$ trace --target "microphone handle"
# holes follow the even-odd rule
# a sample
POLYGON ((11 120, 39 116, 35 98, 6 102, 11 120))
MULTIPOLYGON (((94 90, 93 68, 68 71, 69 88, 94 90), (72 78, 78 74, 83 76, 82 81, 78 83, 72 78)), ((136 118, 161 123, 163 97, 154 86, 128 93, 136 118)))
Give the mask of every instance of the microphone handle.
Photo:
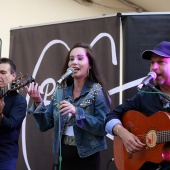
POLYGON ((61 84, 63 80, 64 79, 59 79, 57 82, 57 84, 61 84))

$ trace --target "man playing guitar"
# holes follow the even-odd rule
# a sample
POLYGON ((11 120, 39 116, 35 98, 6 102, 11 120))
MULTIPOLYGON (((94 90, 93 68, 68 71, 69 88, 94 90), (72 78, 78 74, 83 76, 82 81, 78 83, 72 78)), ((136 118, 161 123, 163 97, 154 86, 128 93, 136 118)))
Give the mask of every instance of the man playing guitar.
MULTIPOLYGON (((165 133, 164 137, 168 136, 167 132, 170 130, 170 126, 166 125, 166 129, 157 127, 161 122, 164 116, 166 117, 167 121, 170 125, 168 112, 170 112, 170 102, 168 99, 170 95, 170 42, 164 41, 156 46, 153 50, 147 50, 142 53, 142 58, 146 60, 150 60, 150 71, 156 73, 156 77, 154 81, 154 85, 153 88, 147 85, 137 92, 135 96, 130 99, 128 99, 122 104, 118 106, 114 109, 108 113, 106 120, 106 125, 105 130, 110 134, 115 135, 114 143, 117 143, 117 149, 115 145, 114 152, 114 156, 116 165, 119 170, 130 170, 128 169, 135 170, 139 169, 142 170, 155 170, 157 169, 166 170, 170 169, 170 164, 168 159, 170 156, 170 151, 163 148, 159 149, 159 144, 157 145, 159 139, 162 133, 165 133), (150 121, 152 127, 145 128, 146 134, 144 135, 140 134, 142 127, 142 125, 145 126, 145 119, 135 117, 138 112, 145 114, 144 118, 149 117, 150 121), (147 157, 147 155, 150 151, 157 150, 155 149, 161 150, 161 153, 155 153, 147 157), (123 148, 119 147, 117 141, 121 141, 123 144, 123 148), (159 114, 158 118, 158 122, 155 117, 152 121, 151 117, 159 114), (127 155, 123 156, 118 154, 122 154, 124 149, 127 155), (145 161, 141 162, 140 160, 144 158, 149 158, 145 161), (138 122, 137 123, 132 121, 131 122, 131 118, 138 122), (128 165, 129 163, 129 169, 124 167, 128 165), (151 158, 155 157, 155 161, 151 158), (157 89, 156 93, 154 89, 157 89), (160 111, 164 113, 160 114, 160 111), (138 127, 134 128, 136 125, 138 127), (126 163, 127 165, 122 165, 126 163), (131 111, 129 115, 129 111, 131 111), (162 117, 159 115, 163 115, 162 117), (138 154, 135 153, 142 153, 138 154)), ((170 141, 170 139, 167 139, 166 142, 170 141)), ((164 143, 164 140, 161 141, 164 143)), ((168 145, 169 143, 165 144, 168 145)))

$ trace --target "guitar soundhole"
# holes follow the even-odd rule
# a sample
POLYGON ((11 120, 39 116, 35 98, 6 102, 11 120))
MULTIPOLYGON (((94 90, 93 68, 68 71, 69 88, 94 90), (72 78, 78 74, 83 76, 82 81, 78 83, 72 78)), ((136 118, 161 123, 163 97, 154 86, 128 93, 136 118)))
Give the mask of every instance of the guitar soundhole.
POLYGON ((149 148, 152 148, 156 146, 157 136, 156 131, 155 130, 151 130, 147 132, 149 133, 146 134, 146 143, 149 148))
POLYGON ((166 142, 168 143, 165 143, 162 149, 162 156, 163 160, 170 162, 170 142, 166 142))

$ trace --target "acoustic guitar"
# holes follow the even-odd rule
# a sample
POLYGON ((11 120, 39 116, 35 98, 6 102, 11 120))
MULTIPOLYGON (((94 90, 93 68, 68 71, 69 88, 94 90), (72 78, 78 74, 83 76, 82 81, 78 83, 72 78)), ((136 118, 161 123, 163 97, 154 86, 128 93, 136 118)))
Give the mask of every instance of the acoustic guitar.
POLYGON ((122 119, 123 126, 132 133, 136 135, 142 142, 146 144, 146 147, 142 150, 138 152, 132 154, 128 154, 126 150, 120 137, 116 136, 114 138, 113 144, 114 158, 116 166, 118 170, 137 170, 146 162, 160 163, 161 162, 167 160, 165 161, 170 161, 170 113, 164 112, 157 112, 151 116, 147 117, 143 114, 137 111, 135 111, 131 110, 131 111, 126 112, 122 119))

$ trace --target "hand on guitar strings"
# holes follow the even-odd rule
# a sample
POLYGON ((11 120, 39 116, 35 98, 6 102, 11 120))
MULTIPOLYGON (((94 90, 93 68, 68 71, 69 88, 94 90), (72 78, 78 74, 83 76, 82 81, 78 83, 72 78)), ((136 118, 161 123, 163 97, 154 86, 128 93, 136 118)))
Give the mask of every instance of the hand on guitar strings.
POLYGON ((140 141, 138 137, 131 133, 129 131, 119 124, 119 125, 117 124, 114 128, 114 133, 115 131, 119 132, 115 135, 117 135, 121 138, 127 152, 130 153, 134 153, 143 149, 145 145, 145 144, 140 141), (117 128, 119 128, 119 131, 117 131, 117 128))
POLYGON ((5 105, 4 100, 4 98, 1 98, 0 101, 0 112, 1 114, 5 105))

